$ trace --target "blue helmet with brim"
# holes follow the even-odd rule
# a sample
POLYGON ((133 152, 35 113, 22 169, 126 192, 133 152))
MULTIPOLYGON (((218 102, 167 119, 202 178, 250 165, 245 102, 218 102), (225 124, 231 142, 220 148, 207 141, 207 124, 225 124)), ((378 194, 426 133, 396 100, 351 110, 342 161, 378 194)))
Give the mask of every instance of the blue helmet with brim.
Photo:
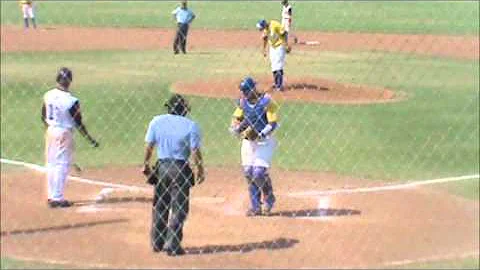
POLYGON ((267 23, 265 19, 262 19, 258 21, 256 25, 257 29, 259 30, 263 30, 267 27, 267 23))
POLYGON ((255 80, 251 77, 245 77, 241 82, 239 86, 240 91, 245 95, 243 96, 249 96, 250 93, 256 89, 256 84, 255 80))

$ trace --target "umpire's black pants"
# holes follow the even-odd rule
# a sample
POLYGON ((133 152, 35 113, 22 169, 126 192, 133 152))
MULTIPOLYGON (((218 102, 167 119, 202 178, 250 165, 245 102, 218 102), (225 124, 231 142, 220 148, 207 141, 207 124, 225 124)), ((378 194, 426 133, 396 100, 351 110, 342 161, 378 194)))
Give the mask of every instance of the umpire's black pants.
POLYGON ((188 214, 189 208, 189 191, 194 182, 193 173, 189 165, 184 160, 159 160, 158 168, 157 172, 159 181, 155 187, 152 212, 152 221, 151 240, 153 249, 159 251, 163 249, 175 251, 179 248, 183 237, 183 226, 188 214))
POLYGON ((189 24, 183 23, 177 23, 177 29, 176 34, 173 45, 173 49, 174 53, 179 53, 179 49, 180 50, 184 53, 186 53, 186 47, 189 24))

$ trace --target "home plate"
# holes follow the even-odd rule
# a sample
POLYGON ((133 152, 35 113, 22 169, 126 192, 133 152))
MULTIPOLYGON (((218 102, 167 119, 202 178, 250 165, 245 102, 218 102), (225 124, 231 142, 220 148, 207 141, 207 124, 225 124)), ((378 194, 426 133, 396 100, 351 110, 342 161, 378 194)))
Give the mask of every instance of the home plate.
POLYGON ((102 207, 98 207, 94 205, 91 205, 87 206, 82 206, 77 208, 76 212, 81 213, 90 213, 105 212, 110 211, 108 212, 117 211, 123 211, 123 209, 108 208, 102 207))
POLYGON ((333 219, 333 216, 329 216, 328 214, 328 210, 330 206, 331 202, 331 200, 329 196, 320 196, 322 197, 318 197, 318 201, 317 210, 315 214, 311 216, 302 217, 298 217, 298 219, 304 219, 322 221, 328 221, 333 219))

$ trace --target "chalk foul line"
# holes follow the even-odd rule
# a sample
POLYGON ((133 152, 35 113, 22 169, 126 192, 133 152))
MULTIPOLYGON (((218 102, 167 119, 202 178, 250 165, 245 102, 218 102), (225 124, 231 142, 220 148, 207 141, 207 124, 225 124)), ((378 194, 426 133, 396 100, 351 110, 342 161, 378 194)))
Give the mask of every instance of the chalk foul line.
POLYGON ((405 189, 426 185, 466 180, 476 179, 480 178, 479 174, 474 175, 470 175, 444 178, 436 179, 421 181, 408 181, 407 183, 397 184, 393 184, 381 186, 372 187, 356 188, 349 188, 328 190, 318 191, 311 190, 298 192, 291 192, 286 195, 293 197, 310 197, 323 196, 343 194, 362 193, 368 193, 385 191, 405 189))
MULTIPOLYGON (((89 179, 73 176, 69 176, 69 179, 73 181, 88 184, 108 187, 142 191, 150 192, 151 188, 142 187, 138 186, 130 185, 118 184, 107 182, 101 180, 89 179)), ((39 172, 46 172, 47 168, 43 166, 35 164, 18 161, 11 160, 5 159, 0 159, 0 162, 3 163, 13 165, 23 166, 27 168, 32 169, 39 172)))
MULTIPOLYGON (((480 178, 480 174, 475 174, 473 175, 469 175, 436 179, 421 181, 407 181, 407 183, 385 185, 373 187, 355 188, 349 188, 328 190, 318 191, 312 190, 297 192, 293 192, 287 193, 287 196, 294 197, 310 197, 334 195, 342 194, 363 193, 379 192, 384 191, 406 189, 426 185, 475 179, 480 178)), ((99 180, 89 179, 73 176, 68 177, 73 181, 94 185, 115 188, 148 192, 151 192, 151 188, 142 187, 138 186, 112 183, 99 180)), ((35 164, 1 158, 0 163, 22 166, 41 172, 46 172, 46 167, 35 164)))
MULTIPOLYGON (((68 176, 71 181, 93 185, 107 187, 100 191, 99 195, 112 192, 114 188, 124 190, 139 192, 144 192, 151 193, 153 188, 149 187, 144 187, 132 185, 119 184, 107 182, 101 180, 89 179, 73 176, 68 176)), ((1 158, 0 161, 2 163, 13 165, 21 166, 40 172, 45 173, 47 170, 47 168, 43 166, 35 164, 1 158)), ((221 203, 225 201, 225 198, 221 197, 191 197, 192 202, 205 203, 209 203, 213 204, 217 203, 221 203)))

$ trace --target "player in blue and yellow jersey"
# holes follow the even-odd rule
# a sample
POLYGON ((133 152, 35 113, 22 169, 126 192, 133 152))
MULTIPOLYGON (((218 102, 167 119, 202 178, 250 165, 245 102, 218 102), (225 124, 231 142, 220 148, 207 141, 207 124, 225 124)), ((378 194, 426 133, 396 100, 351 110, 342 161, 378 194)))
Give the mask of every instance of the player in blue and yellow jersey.
POLYGON ((283 79, 286 53, 290 52, 291 48, 288 43, 287 34, 288 34, 284 27, 281 23, 275 20, 272 20, 268 22, 266 20, 262 19, 255 25, 259 31, 263 31, 262 40, 263 38, 263 56, 266 57, 267 55, 267 44, 269 44, 269 56, 271 64, 271 68, 273 75, 274 82, 273 86, 274 90, 280 91, 284 91, 283 79))
POLYGON ((256 88, 256 83, 254 79, 250 77, 246 77, 240 84, 240 90, 244 96, 238 100, 237 106, 234 112, 230 131, 235 135, 242 136, 241 156, 244 175, 248 183, 251 207, 247 212, 247 216, 254 216, 262 214, 261 204, 261 196, 263 193, 264 203, 263 214, 269 215, 274 205, 275 201, 271 179, 268 173, 268 169, 271 165, 273 154, 277 144, 272 135, 273 131, 278 127, 278 115, 277 117, 278 106, 269 95, 259 92, 256 88))

